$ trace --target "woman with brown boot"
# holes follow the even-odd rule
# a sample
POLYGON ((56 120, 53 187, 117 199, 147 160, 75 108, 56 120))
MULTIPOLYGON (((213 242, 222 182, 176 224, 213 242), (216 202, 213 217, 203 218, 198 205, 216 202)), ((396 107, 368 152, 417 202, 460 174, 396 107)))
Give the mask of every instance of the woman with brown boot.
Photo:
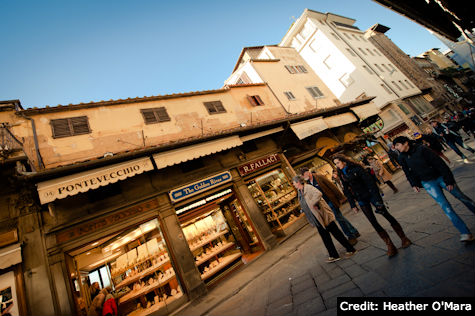
POLYGON ((411 242, 406 236, 401 226, 395 218, 389 213, 384 204, 377 185, 371 176, 361 164, 344 155, 338 154, 333 157, 333 161, 338 169, 339 175, 345 191, 345 195, 354 197, 354 199, 349 199, 350 205, 356 214, 358 210, 353 200, 357 200, 364 214, 368 219, 379 235, 387 245, 387 255, 391 257, 397 254, 397 250, 386 231, 378 222, 372 209, 371 204, 376 208, 375 212, 384 216, 401 239, 403 248, 410 246, 411 242))

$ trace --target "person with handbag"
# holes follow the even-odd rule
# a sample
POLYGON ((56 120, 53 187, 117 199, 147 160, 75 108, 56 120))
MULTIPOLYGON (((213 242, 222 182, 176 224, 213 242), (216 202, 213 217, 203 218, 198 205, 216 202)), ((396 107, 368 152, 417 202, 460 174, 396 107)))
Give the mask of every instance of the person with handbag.
POLYGON ((357 251, 348 241, 335 223, 335 217, 328 205, 322 197, 322 193, 313 186, 307 183, 302 176, 298 175, 293 177, 293 184, 298 192, 298 197, 302 210, 310 224, 318 229, 318 231, 329 254, 327 261, 329 263, 335 262, 341 259, 332 241, 331 235, 333 235, 346 250, 347 257, 354 255, 357 251))

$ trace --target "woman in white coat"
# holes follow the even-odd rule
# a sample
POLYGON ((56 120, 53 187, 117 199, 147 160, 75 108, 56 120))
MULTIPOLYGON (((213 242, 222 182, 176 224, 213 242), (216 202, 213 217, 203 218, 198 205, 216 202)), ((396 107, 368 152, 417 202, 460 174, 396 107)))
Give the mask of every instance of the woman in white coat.
POLYGON ((298 191, 298 198, 303 211, 311 225, 317 228, 326 248, 328 249, 329 255, 327 262, 334 262, 341 259, 332 241, 331 235, 333 235, 347 251, 346 255, 349 256, 353 255, 356 251, 335 223, 335 217, 332 211, 326 202, 322 198, 322 193, 312 185, 306 183, 302 176, 295 176, 293 179, 293 185, 298 191))

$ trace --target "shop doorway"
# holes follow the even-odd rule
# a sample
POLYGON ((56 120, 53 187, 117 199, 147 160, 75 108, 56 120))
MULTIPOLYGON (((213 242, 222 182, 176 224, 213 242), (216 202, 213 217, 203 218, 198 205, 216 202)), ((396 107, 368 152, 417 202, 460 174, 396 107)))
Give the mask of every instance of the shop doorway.
POLYGON ((117 307, 119 315, 140 316, 145 316, 152 313, 156 315, 167 315, 187 300, 174 269, 158 219, 154 219, 124 230, 82 246, 66 254, 66 263, 69 273, 69 278, 73 296, 76 306, 76 315, 85 315, 93 308, 102 309, 107 301, 117 307), (104 300, 99 296, 103 294, 104 300))
POLYGON ((201 279, 208 286, 212 286, 243 264, 250 262, 262 253, 264 249, 252 223, 239 200, 232 189, 226 189, 177 209, 179 220, 190 249, 195 259, 195 263, 201 275, 201 279))

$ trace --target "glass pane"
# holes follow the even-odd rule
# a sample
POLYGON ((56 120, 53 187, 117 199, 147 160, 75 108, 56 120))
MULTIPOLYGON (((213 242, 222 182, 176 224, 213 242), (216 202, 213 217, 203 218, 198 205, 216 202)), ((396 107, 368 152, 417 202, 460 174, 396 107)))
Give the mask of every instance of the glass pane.
POLYGON ((106 266, 103 267, 99 269, 100 273, 102 279, 103 285, 104 288, 112 285, 111 284, 109 273, 108 270, 106 266))
POLYGON ((97 270, 90 273, 89 274, 89 278, 91 286, 94 282, 98 282, 101 288, 102 288, 102 283, 99 276, 99 272, 97 270))

